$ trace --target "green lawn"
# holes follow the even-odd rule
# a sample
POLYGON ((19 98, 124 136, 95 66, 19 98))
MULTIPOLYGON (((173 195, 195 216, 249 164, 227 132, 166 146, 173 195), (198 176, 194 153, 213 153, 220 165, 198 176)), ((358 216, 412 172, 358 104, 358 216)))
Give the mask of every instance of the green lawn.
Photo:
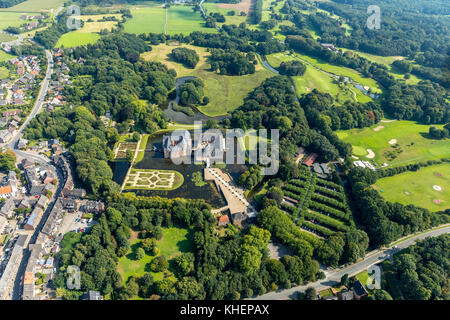
MULTIPOLYGON (((158 240, 159 255, 165 255, 169 261, 183 252, 191 252, 193 247, 190 231, 186 229, 181 229, 174 227, 170 228, 163 228, 163 237, 159 242, 158 240)), ((129 278, 134 275, 142 276, 145 272, 150 272, 148 268, 150 263, 155 257, 147 255, 139 261, 135 260, 135 254, 136 250, 140 245, 141 239, 137 239, 130 242, 131 247, 128 253, 119 259, 118 266, 118 271, 121 275, 124 282, 127 282, 129 278)), ((155 279, 160 279, 164 276, 162 272, 156 273, 151 272, 155 279)))
POLYGON ((152 47, 152 51, 141 54, 145 60, 158 61, 176 70, 178 77, 191 76, 195 76, 203 80, 205 86, 204 91, 205 96, 209 97, 210 101, 207 105, 198 107, 199 111, 209 116, 215 116, 224 115, 242 105, 244 99, 248 93, 263 82, 267 78, 274 74, 264 68, 259 63, 256 67, 256 72, 252 74, 240 76, 230 76, 222 75, 209 71, 210 66, 207 60, 208 53, 205 48, 196 47, 191 45, 182 45, 198 52, 200 59, 195 69, 186 68, 181 64, 174 61, 169 58, 170 52, 178 46, 170 46, 163 44, 152 47))
POLYGON ((72 31, 70 32, 62 35, 58 41, 55 47, 57 48, 61 47, 68 48, 80 46, 90 44, 96 43, 99 38, 100 40, 100 35, 95 33, 84 33, 77 31, 72 31))
MULTIPOLYGON (((125 190, 129 189, 133 190, 137 189, 144 190, 174 190, 178 188, 183 184, 184 180, 184 176, 180 172, 173 170, 164 170, 142 169, 132 169, 130 173, 126 178, 125 185, 125 190), (174 173, 174 179, 171 187, 160 187, 163 186, 168 186, 170 182, 162 182, 158 183, 159 186, 153 186, 155 185, 150 186, 146 180, 141 183, 138 181, 143 179, 141 177, 153 176, 154 174, 158 174, 159 177, 164 177, 168 173, 174 173), (134 181, 133 177, 139 174, 139 178, 136 178, 137 183, 139 186, 134 185, 134 181), (151 173, 149 176, 146 172, 151 173), (145 184, 148 186, 140 186, 145 184)), ((155 181, 158 178, 154 177, 155 181)))
MULTIPOLYGON (((369 149, 374 150, 375 156, 372 160, 381 165, 385 162, 391 165, 407 165, 405 164, 431 160, 438 160, 442 158, 450 157, 450 140, 435 140, 427 138, 430 126, 404 120, 398 121, 390 122, 381 122, 371 127, 360 129, 356 129, 341 131, 337 131, 339 138, 353 145, 355 155, 361 157, 362 160, 368 160, 364 157, 368 154, 363 151, 369 149), (400 151, 394 159, 390 158, 388 152, 400 151), (395 148, 388 142, 395 138, 399 147, 395 148), (380 126, 384 126, 378 131, 373 130, 380 126)), ((440 128, 443 126, 436 126, 440 128)))
POLYGON ((412 204, 434 211, 442 210, 450 208, 450 163, 446 163, 424 168, 414 172, 408 172, 399 174, 392 177, 388 177, 377 180, 374 186, 386 200, 393 202, 398 202, 406 205, 412 204), (443 189, 440 192, 433 189, 434 184, 439 186, 443 189), (434 200, 440 200, 439 204, 434 203, 434 200), (439 173, 441 176, 436 175, 439 173))

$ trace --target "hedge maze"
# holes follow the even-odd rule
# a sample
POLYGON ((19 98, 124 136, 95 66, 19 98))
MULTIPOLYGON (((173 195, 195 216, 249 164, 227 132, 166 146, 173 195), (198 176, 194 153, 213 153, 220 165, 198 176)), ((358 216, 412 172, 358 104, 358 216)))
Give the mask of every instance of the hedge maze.
POLYGON ((322 237, 328 237, 337 232, 346 232, 354 224, 343 187, 331 181, 320 178, 314 174, 306 170, 301 170, 298 178, 290 180, 283 188, 284 198, 279 207, 284 211, 303 229, 322 237))

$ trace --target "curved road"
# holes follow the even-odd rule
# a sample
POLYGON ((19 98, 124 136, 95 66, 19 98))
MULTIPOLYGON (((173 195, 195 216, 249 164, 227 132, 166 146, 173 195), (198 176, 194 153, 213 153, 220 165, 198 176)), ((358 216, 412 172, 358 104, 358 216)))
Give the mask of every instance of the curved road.
POLYGON ((435 228, 428 231, 409 238, 409 236, 404 238, 404 240, 399 240, 394 244, 397 244, 397 249, 393 248, 392 246, 386 249, 381 249, 373 251, 367 254, 364 260, 353 264, 349 266, 330 270, 323 270, 326 276, 325 279, 312 283, 283 290, 272 292, 250 299, 251 300, 275 300, 296 299, 297 292, 303 292, 309 287, 313 287, 318 292, 327 288, 340 281, 341 277, 345 274, 352 276, 361 272, 372 266, 392 257, 393 253, 397 252, 398 250, 406 248, 414 244, 417 240, 421 240, 430 237, 435 237, 446 233, 450 233, 450 224, 435 228))

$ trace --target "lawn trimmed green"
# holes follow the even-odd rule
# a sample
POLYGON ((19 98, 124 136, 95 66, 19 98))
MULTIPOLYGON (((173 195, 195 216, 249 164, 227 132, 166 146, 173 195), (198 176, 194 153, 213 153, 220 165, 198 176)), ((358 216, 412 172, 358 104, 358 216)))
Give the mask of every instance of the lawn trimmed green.
MULTIPOLYGON (((427 138, 430 126, 417 123, 412 121, 402 120, 397 120, 392 122, 380 122, 373 126, 361 129, 354 129, 336 132, 339 138, 346 142, 352 144, 357 153, 363 149, 365 150, 370 149, 374 151, 375 156, 372 160, 381 165, 385 162, 394 166, 430 160, 437 160, 450 157, 450 140, 435 140, 427 138), (402 150, 395 159, 389 160, 388 153, 397 150, 402 150), (396 149, 388 142, 396 138, 398 147, 396 149), (378 131, 373 130, 380 126, 384 126, 378 131)), ((438 128, 442 128, 442 125, 437 125, 438 128)), ((361 160, 369 160, 365 158, 361 160)))
POLYGON ((355 274, 356 279, 360 281, 365 287, 369 278, 369 274, 368 274, 367 270, 365 270, 361 272, 356 275, 355 274))
MULTIPOLYGON (((182 253, 192 251, 193 245, 190 230, 172 227, 170 228, 163 228, 163 235, 162 239, 158 241, 159 252, 157 256, 165 255, 169 261, 182 253)), ((121 275, 125 284, 131 276, 136 275, 141 276, 145 273, 150 271, 148 268, 150 263, 156 256, 151 256, 146 254, 144 258, 140 260, 135 260, 135 253, 140 244, 143 239, 138 239, 130 241, 130 249, 127 254, 119 259, 118 266, 118 271, 121 275)), ((164 275, 163 272, 155 273, 151 272, 155 280, 162 279, 164 275)), ((172 271, 170 266, 168 270, 172 271)))
POLYGON ((167 34, 171 35, 176 34, 182 34, 187 35, 195 31, 199 31, 207 33, 215 33, 218 31, 214 28, 209 28, 205 27, 205 22, 200 13, 201 12, 193 12, 193 6, 170 5, 172 6, 168 9, 167 34))
POLYGON ((0 79, 4 79, 8 78, 9 74, 9 70, 8 69, 4 67, 0 67, 0 79))
MULTIPOLYGON (((184 176, 180 172, 173 170, 164 170, 160 169, 156 170, 152 169, 136 169, 132 168, 125 180, 125 185, 124 189, 127 190, 159 190, 159 191, 163 190, 167 191, 174 190, 178 188, 183 184, 184 180, 184 176), (169 188, 153 186, 153 187, 148 186, 146 187, 138 186, 130 181, 133 177, 137 175, 140 177, 146 177, 145 172, 155 174, 162 175, 170 173, 174 173, 174 180, 171 187, 169 188)), ((169 184, 161 181, 160 184, 164 186, 169 184)), ((138 183, 143 178, 136 178, 138 183)))
POLYGON ((443 164, 422 168, 415 172, 407 172, 377 180, 374 186, 386 200, 393 202, 398 202, 405 205, 410 204, 425 208, 431 211, 438 211, 450 208, 450 163, 443 163, 443 164), (433 189, 434 184, 439 186, 443 189, 440 192, 433 189), (440 205, 433 202, 434 199, 440 200, 440 205), (438 177, 437 173, 443 175, 438 177))
POLYGON ((173 49, 181 46, 172 46, 162 44, 152 47, 152 51, 142 53, 142 57, 147 60, 160 62, 168 66, 169 69, 172 68, 177 72, 177 77, 192 76, 200 78, 205 83, 204 92, 205 96, 209 97, 210 101, 207 105, 198 107, 199 111, 210 117, 224 115, 234 110, 242 105, 243 101, 247 94, 262 83, 267 78, 273 75, 271 72, 261 66, 260 64, 256 65, 256 70, 254 74, 239 76, 230 76, 222 75, 210 71, 210 66, 207 60, 209 53, 203 48, 190 45, 182 45, 182 46, 196 51, 200 59, 197 65, 194 69, 187 68, 180 64, 170 59, 169 55, 173 49))
POLYGON ((95 43, 99 38, 100 40, 100 35, 95 33, 85 33, 76 31, 72 31, 70 32, 62 35, 58 41, 55 47, 58 48, 60 47, 69 48, 95 43))

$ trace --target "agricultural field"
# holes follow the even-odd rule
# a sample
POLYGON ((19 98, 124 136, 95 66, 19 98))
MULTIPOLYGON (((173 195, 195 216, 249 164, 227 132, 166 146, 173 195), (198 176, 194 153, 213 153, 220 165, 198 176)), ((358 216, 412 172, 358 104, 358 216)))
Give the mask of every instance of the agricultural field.
MULTIPOLYGON (((217 23, 217 25, 221 26, 224 24, 230 25, 233 24, 238 25, 243 22, 246 22, 247 18, 247 16, 241 16, 239 15, 240 11, 237 10, 235 6, 232 6, 235 4, 215 3, 210 3, 206 2, 202 4, 202 5, 208 16, 211 13, 219 13, 224 15, 226 20, 225 23, 217 23), (230 11, 234 11, 236 15, 232 16, 230 16, 226 14, 230 11), (228 5, 225 8, 224 5, 228 5)), ((250 2, 249 0, 246 2, 250 2)))
POLYGON ((450 162, 422 168, 415 172, 406 172, 377 180, 373 186, 388 201, 401 203, 405 205, 412 204, 425 208, 431 211, 438 211, 450 208, 450 162))
POLYGON ((85 22, 84 23, 83 27, 78 30, 73 31, 63 34, 56 45, 56 47, 63 47, 67 48, 85 45, 95 43, 100 37, 99 32, 104 29, 111 30, 116 24, 117 26, 117 21, 97 21, 105 17, 110 17, 114 16, 119 20, 121 20, 121 14, 105 14, 103 15, 85 15, 78 17, 85 22), (92 22, 88 22, 89 19, 93 20, 92 22))
MULTIPOLYGON (((450 140, 434 140, 428 138, 429 125, 420 124, 412 121, 400 120, 385 122, 390 120, 382 120, 382 122, 368 128, 337 131, 337 134, 341 140, 352 144, 354 156, 363 160, 372 160, 380 166, 384 163, 392 165, 404 165, 411 163, 444 158, 450 157, 450 140)), ((438 129, 443 127, 437 125, 438 129)))
MULTIPOLYGON (((169 228, 163 228, 163 237, 158 242, 159 253, 155 256, 145 255, 143 259, 139 260, 135 258, 136 251, 139 247, 142 240, 136 238, 130 241, 130 249, 128 253, 119 259, 118 266, 118 271, 121 275, 125 283, 126 283, 131 276, 136 275, 141 276, 145 273, 150 272, 149 265, 156 256, 165 255, 169 261, 184 252, 188 252, 192 251, 192 246, 193 246, 190 232, 186 229, 182 229, 174 227, 169 228)), ((165 277, 163 272, 151 273, 156 281, 165 277)), ((168 271, 172 271, 170 265, 168 271)))
POLYGON ((290 180, 283 188, 284 195, 284 199, 281 204, 281 209, 287 213, 295 222, 299 218, 298 223, 301 223, 301 228, 314 234, 320 237, 327 237, 332 235, 336 232, 346 232, 354 222, 348 205, 343 187, 332 182, 318 177, 307 170, 301 170, 299 178, 290 180))
POLYGON ((164 26, 166 22, 166 17, 165 10, 160 3, 152 3, 150 7, 135 7, 131 8, 131 13, 133 18, 128 20, 124 25, 124 32, 131 33, 139 34, 144 33, 164 33, 164 26))
POLYGON ((171 170, 132 169, 125 181, 125 189, 130 189, 134 190, 138 189, 143 190, 175 190, 183 184, 184 180, 183 175, 177 171, 171 170))
POLYGON ((132 7, 131 11, 133 18, 128 20, 124 25, 124 32, 133 33, 137 34, 150 32, 155 33, 177 34, 181 33, 187 35, 194 31, 211 32, 217 32, 217 30, 213 28, 206 28, 204 25, 204 21, 199 12, 194 12, 191 6, 173 5, 167 9, 163 8, 161 3, 151 2, 148 5, 132 7))
POLYGON ((61 47, 65 48, 69 48, 86 45, 88 44, 92 44, 96 42, 100 39, 100 35, 99 34, 91 33, 84 33, 76 31, 73 31, 62 35, 55 46, 57 48, 61 47))
POLYGON ((162 44, 152 47, 152 51, 141 54, 144 59, 154 61, 159 61, 176 70, 178 77, 191 76, 195 76, 203 80, 205 85, 204 90, 205 96, 209 97, 210 101, 208 105, 198 107, 199 111, 209 116, 215 116, 224 115, 242 105, 244 99, 251 90, 261 84, 263 80, 271 76, 271 73, 260 65, 256 65, 256 72, 252 74, 240 76, 231 76, 221 75, 211 72, 209 63, 207 61, 208 54, 206 49, 188 45, 182 45, 190 49, 196 50, 200 58, 197 66, 193 69, 186 68, 181 64, 171 60, 169 53, 177 46, 172 46, 162 44))
POLYGON ((9 8, 1 9, 3 11, 17 11, 26 13, 31 12, 47 12, 51 10, 52 9, 56 9, 60 7, 64 4, 65 0, 28 0, 9 8))

